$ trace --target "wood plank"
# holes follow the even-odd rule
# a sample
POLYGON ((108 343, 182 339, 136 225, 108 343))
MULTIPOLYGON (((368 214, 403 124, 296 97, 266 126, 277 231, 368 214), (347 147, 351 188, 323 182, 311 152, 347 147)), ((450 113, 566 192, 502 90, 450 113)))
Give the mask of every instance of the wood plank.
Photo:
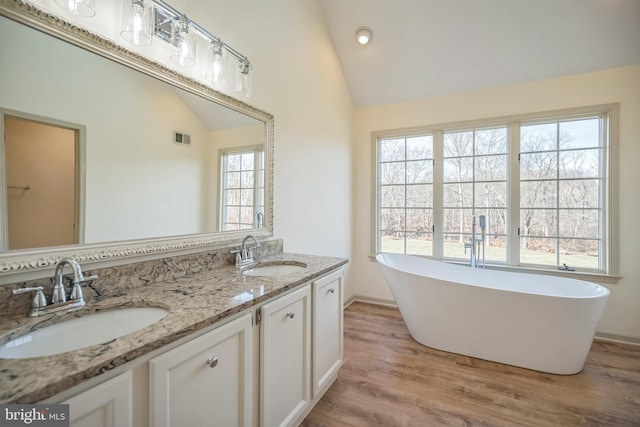
POLYGON ((302 426, 492 426, 640 426, 640 347, 594 341, 582 373, 569 376, 549 374, 440 351, 423 346, 412 339, 398 310, 394 308, 355 302, 345 312, 345 359, 337 380, 303 422, 302 426))

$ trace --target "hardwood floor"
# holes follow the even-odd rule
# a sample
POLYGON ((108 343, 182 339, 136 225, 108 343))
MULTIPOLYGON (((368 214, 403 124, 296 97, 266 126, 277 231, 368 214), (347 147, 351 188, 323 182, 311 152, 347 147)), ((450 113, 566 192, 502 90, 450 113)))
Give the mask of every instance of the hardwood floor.
POLYGON ((301 426, 542 426, 640 426, 640 347, 601 342, 594 342, 583 371, 577 375, 563 376, 548 374, 439 351, 420 345, 411 338, 398 310, 394 308, 354 302, 345 311, 344 363, 337 380, 305 420, 301 426))

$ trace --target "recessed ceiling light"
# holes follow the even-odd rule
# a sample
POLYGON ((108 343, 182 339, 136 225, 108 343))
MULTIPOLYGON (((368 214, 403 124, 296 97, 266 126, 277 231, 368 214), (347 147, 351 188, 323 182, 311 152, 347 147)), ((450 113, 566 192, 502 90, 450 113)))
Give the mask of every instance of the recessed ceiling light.
POLYGON ((373 35, 373 31, 368 27, 364 26, 356 29, 355 34, 355 39, 357 43, 363 46, 366 45, 371 42, 373 35))

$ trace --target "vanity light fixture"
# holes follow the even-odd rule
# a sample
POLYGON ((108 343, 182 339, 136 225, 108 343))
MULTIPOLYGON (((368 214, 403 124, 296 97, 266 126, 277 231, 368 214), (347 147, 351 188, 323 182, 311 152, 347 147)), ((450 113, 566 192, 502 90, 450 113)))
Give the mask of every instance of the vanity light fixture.
POLYGON ((212 41, 209 47, 210 55, 207 64, 207 70, 205 74, 205 79, 218 89, 226 80, 227 66, 227 50, 222 42, 218 39, 212 41))
POLYGON ((238 72, 236 82, 236 92, 237 92, 248 98, 252 96, 253 84, 253 77, 252 66, 248 59, 244 58, 239 62, 238 72))
POLYGON ((185 67, 191 67, 195 65, 196 35, 192 28, 191 23, 185 15, 182 16, 174 20, 172 27, 172 34, 171 38, 172 52, 170 58, 172 62, 185 67))
POLYGON ((153 33, 152 24, 153 10, 152 3, 148 0, 122 0, 122 29, 120 34, 126 40, 136 45, 151 45, 153 33))
POLYGON ((373 32, 370 27, 363 26, 358 28, 357 28, 355 32, 355 39, 357 43, 363 46, 364 46, 370 43, 373 37, 373 32))
POLYGON ((91 17, 95 15, 95 0, 55 0, 56 4, 63 9, 74 15, 86 17, 91 17))
MULTIPOLYGON (((205 80, 215 88, 220 89, 228 79, 227 72, 228 57, 230 56, 238 63, 238 69, 235 88, 236 92, 250 98, 252 92, 253 68, 248 58, 227 44, 163 0, 123 0, 121 35, 124 39, 134 44, 141 45, 150 44, 154 36, 161 39, 170 44, 171 48, 170 58, 172 62, 185 67, 193 67, 196 63, 196 40, 200 38, 205 40, 209 45, 210 55, 207 55, 207 62, 204 75, 205 80)), ((93 2, 96 0, 54 0, 58 2, 93 2)))

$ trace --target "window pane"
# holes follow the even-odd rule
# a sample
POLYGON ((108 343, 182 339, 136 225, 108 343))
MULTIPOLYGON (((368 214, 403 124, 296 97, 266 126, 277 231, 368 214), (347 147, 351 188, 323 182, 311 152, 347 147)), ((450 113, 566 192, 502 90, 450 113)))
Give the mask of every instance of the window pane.
POLYGON ((507 195, 507 186, 506 182, 491 182, 489 183, 480 183, 476 184, 475 193, 475 204, 476 208, 481 207, 506 207, 507 195))
POLYGON ((557 178, 557 152, 546 152, 544 153, 534 153, 526 154, 524 153, 520 155, 520 174, 522 180, 533 179, 553 179, 557 178))
POLYGON ((394 161, 398 161, 405 160, 405 141, 402 137, 402 139, 395 139, 381 140, 379 145, 380 149, 380 162, 394 161))
POLYGON ((240 219, 240 208, 238 207, 232 207, 230 206, 226 208, 225 222, 230 223, 238 223, 240 219))
POLYGON ((433 252, 432 245, 433 241, 431 233, 412 233, 407 237, 406 246, 406 254, 428 256, 432 256, 433 252))
POLYGON ((472 209, 443 209, 444 225, 443 229, 444 233, 456 233, 460 234, 467 233, 471 234, 471 221, 472 209))
POLYGON ((380 252, 401 253, 405 253, 405 242, 404 233, 391 233, 385 232, 381 234, 380 245, 380 252))
POLYGON ((560 251, 560 264, 566 264, 571 267, 598 269, 599 267, 599 240, 584 240, 562 239, 559 241, 560 251))
POLYGON ((489 129, 476 131, 476 142, 475 153, 476 155, 497 154, 507 153, 507 128, 499 128, 497 129, 489 129))
POLYGON ((241 190, 241 204, 245 206, 250 206, 252 211, 253 211, 253 189, 245 189, 241 190))
POLYGON ((411 161, 406 163, 407 183, 429 183, 433 181, 433 163, 430 159, 426 161, 411 161))
POLYGON ((520 202, 521 208, 553 208, 557 207, 557 181, 529 181, 529 182, 520 182, 520 202))
POLYGON ((561 122, 559 125, 560 129, 560 135, 561 139, 560 144, 561 149, 600 147, 600 118, 591 118, 589 119, 577 120, 565 122, 561 122))
POLYGON ((241 184, 242 188, 253 188, 254 184, 254 171, 252 170, 250 171, 241 172, 241 184))
POLYGON ((433 135, 428 135, 426 136, 421 136, 417 137, 407 138, 407 160, 416 160, 433 159, 433 135))
POLYGON ((225 199, 226 205, 239 205, 240 203, 240 190, 228 190, 225 195, 225 199))
POLYGON ((384 185, 385 184, 405 184, 405 162, 393 162, 391 163, 384 163, 380 165, 380 183, 384 185))
POLYGON ((429 184, 424 185, 415 185, 407 186, 407 194, 406 207, 433 207, 433 185, 429 184))
POLYGON ((600 156, 601 150, 597 149, 590 149, 588 150, 584 150, 566 151, 560 152, 560 178, 579 178, 600 177, 600 156))
POLYGON ((599 210, 568 210, 562 209, 559 211, 560 237, 564 237, 593 238, 597 239, 599 235, 599 210))
POLYGON ((559 197, 560 207, 571 208, 599 208, 599 188, 600 182, 597 180, 568 180, 559 182, 559 197))
POLYGON ((443 136, 443 141, 444 157, 473 156, 473 132, 469 131, 470 132, 445 133, 443 136))
POLYGON ((555 122, 553 123, 529 125, 525 125, 521 126, 521 135, 520 148, 521 152, 528 152, 552 150, 557 149, 557 126, 555 122))
POLYGON ((407 209, 406 225, 406 229, 411 231, 426 232, 431 232, 433 227, 433 213, 431 209, 407 209))
POLYGON ((507 218, 507 209, 490 209, 489 211, 479 213, 486 215, 486 234, 496 237, 498 235, 507 235, 507 228, 506 224, 507 218))
POLYGON ((404 221, 405 212, 404 209, 393 209, 381 208, 380 211, 380 229, 387 231, 393 230, 394 231, 403 231, 405 222, 404 221))
POLYGON ((507 180, 507 171, 508 159, 506 155, 494 155, 492 156, 486 156, 476 157, 475 162, 475 181, 486 181, 507 180))
POLYGON ((253 213, 253 207, 241 207, 241 215, 240 222, 246 224, 253 224, 253 218, 254 214, 253 213))
POLYGON ((461 158, 444 159, 444 182, 460 182, 464 181, 469 182, 473 179, 473 157, 465 157, 461 158))
POLYGON ((241 173, 239 172, 231 172, 226 174, 226 187, 229 188, 240 188, 240 179, 241 173))
POLYGON ((466 184, 443 184, 444 196, 444 207, 471 207, 473 190, 473 184, 470 183, 466 184))
POLYGON ((385 186, 381 187, 381 207, 403 207, 405 203, 405 185, 400 185, 398 186, 385 186))
POLYGON ((241 166, 241 155, 237 154, 231 154, 226 156, 227 171, 236 171, 240 170, 241 166))
POLYGON ((467 236, 467 238, 459 234, 446 234, 444 236, 443 256, 447 258, 455 258, 464 259, 470 257, 470 249, 467 248, 465 254, 465 247, 464 242, 470 240, 467 236))
POLYGON ((255 156, 253 152, 250 152, 242 154, 241 167, 244 170, 253 170, 254 166, 254 162, 255 156))
POLYGON ((533 209, 521 209, 520 216, 521 214, 521 235, 524 236, 553 237, 557 236, 557 210, 533 209))
POLYGON ((520 262, 528 264, 550 265, 557 266, 557 261, 556 249, 557 239, 552 239, 524 237, 520 239, 521 243, 520 248, 520 262))

